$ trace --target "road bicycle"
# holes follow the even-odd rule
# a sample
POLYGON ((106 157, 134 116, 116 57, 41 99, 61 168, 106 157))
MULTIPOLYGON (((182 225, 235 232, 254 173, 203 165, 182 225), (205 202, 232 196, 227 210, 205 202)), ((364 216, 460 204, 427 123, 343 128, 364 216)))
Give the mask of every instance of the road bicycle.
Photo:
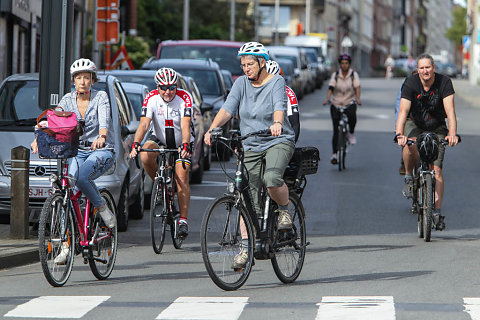
MULTIPOLYGON (((417 230, 419 238, 423 238, 425 242, 431 242, 431 229, 438 229, 433 218, 432 212, 434 208, 435 200, 435 185, 436 181, 435 176, 435 172, 433 169, 433 162, 438 158, 438 148, 427 147, 420 150, 421 137, 419 136, 416 140, 408 139, 407 144, 408 146, 416 144, 419 157, 413 171, 413 178, 412 201, 411 214, 418 214, 417 223, 417 230)), ((433 135, 435 140, 445 146, 448 146, 448 141, 444 140, 438 141, 437 136, 432 133, 426 132, 425 134, 433 135)), ((461 141, 461 137, 459 136, 459 142, 461 141)), ((395 142, 397 140, 395 136, 395 142)))
MULTIPOLYGON (((305 175, 310 173, 301 171, 302 163, 295 163, 297 169, 293 168, 287 171, 290 193, 289 213, 291 214, 293 225, 292 229, 285 231, 277 229, 277 205, 270 197, 265 187, 262 186, 260 200, 261 214, 257 215, 254 204, 249 191, 248 173, 244 166, 244 151, 241 142, 248 137, 259 136, 270 136, 270 130, 257 131, 241 137, 239 131, 232 131, 231 138, 222 137, 221 128, 212 130, 212 143, 222 143, 231 149, 237 160, 235 177, 230 177, 224 169, 226 176, 231 180, 228 184, 226 193, 214 200, 207 208, 203 218, 201 229, 201 245, 203 261, 210 277, 217 286, 225 290, 235 290, 239 288, 245 283, 249 276, 255 259, 262 260, 270 259, 276 276, 284 283, 294 282, 299 276, 303 266, 307 246, 305 224, 305 212, 301 199, 306 183, 305 175), (246 248, 248 259, 245 268, 237 269, 232 268, 234 258, 245 246, 245 242, 249 242, 246 248)), ((318 150, 316 150, 317 159, 311 159, 315 173, 318 167, 318 150)))
MULTIPOLYGON (((88 199, 82 196, 81 191, 75 192, 73 188, 74 184, 73 177, 69 176, 68 171, 69 167, 67 159, 61 159, 59 174, 51 174, 50 180, 55 190, 46 200, 42 208, 39 223, 39 255, 43 272, 48 282, 55 287, 63 286, 67 281, 72 271, 75 255, 82 254, 84 264, 88 263, 92 272, 97 279, 104 280, 108 278, 113 270, 116 258, 118 241, 117 234, 117 227, 109 228, 105 225, 100 215, 88 199), (66 261, 61 264, 53 261, 64 250, 68 250, 66 261), (81 214, 84 209, 84 215, 81 214)), ((104 188, 100 193, 108 208, 116 215, 116 208, 113 196, 104 188)))
POLYGON ((177 209, 175 201, 176 186, 175 181, 175 157, 178 153, 178 149, 170 149, 160 146, 159 148, 145 149, 140 149, 140 152, 158 152, 158 158, 157 156, 158 167, 152 189, 150 211, 150 227, 153 251, 157 254, 160 254, 163 248, 167 226, 169 226, 173 244, 176 249, 180 249, 184 240, 178 236, 178 225, 180 217, 180 213, 177 209))
POLYGON ((345 160, 347 152, 347 148, 349 127, 348 117, 345 113, 345 111, 357 102, 353 101, 349 105, 337 108, 337 110, 340 114, 340 118, 339 123, 337 129, 337 162, 339 171, 345 170, 345 160))

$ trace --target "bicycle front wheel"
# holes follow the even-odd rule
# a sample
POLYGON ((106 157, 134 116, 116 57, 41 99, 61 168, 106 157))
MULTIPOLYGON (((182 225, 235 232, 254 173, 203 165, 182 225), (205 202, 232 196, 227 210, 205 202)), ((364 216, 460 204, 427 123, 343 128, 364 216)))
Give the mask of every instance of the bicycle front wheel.
POLYGON ((165 233, 167 225, 167 192, 166 187, 160 179, 156 179, 152 189, 150 211, 150 225, 152 244, 153 249, 156 254, 160 254, 163 248, 165 237, 165 233))
MULTIPOLYGON (((104 280, 109 277, 113 270, 116 258, 118 241, 117 234, 117 227, 109 228, 105 225, 99 214, 91 215, 90 216, 90 221, 89 240, 91 244, 89 246, 89 264, 92 272, 97 279, 104 280)), ((103 189, 100 193, 108 208, 116 215, 116 207, 112 195, 103 189)))
POLYGON ((178 236, 178 228, 179 224, 180 216, 181 215, 177 214, 171 219, 170 227, 171 231, 171 236, 173 244, 176 249, 180 249, 183 243, 183 239, 180 239, 178 236))
POLYGON ((432 211, 434 203, 433 185, 432 178, 432 174, 426 174, 423 187, 423 218, 424 240, 426 242, 430 242, 431 238, 432 224, 432 211))
POLYGON ((47 280, 52 286, 57 287, 63 286, 67 282, 72 270, 74 259, 75 232, 74 223, 70 208, 63 207, 63 195, 57 192, 49 196, 44 203, 41 213, 39 223, 39 256, 43 272, 47 280))
POLYGON ((207 209, 203 218, 201 230, 201 241, 202 257, 208 273, 210 277, 216 285, 224 290, 235 290, 241 287, 246 281, 251 271, 253 261, 254 239, 253 225, 245 209, 240 203, 236 204, 236 198, 230 195, 225 195, 218 198, 211 203, 207 209), (240 254, 241 250, 245 250, 248 256, 247 262, 244 268, 240 269, 233 269, 234 257, 240 254), (247 248, 242 246, 242 237, 241 222, 243 226, 243 238, 248 244, 247 248))
POLYGON ((337 152, 338 166, 338 170, 341 171, 346 168, 345 167, 345 163, 346 147, 346 135, 343 131, 343 128, 339 127, 338 139, 337 146, 338 150, 337 152))
POLYGON ((305 211, 302 203, 299 199, 296 194, 290 193, 289 213, 291 214, 292 222, 292 230, 279 232, 277 229, 277 219, 270 219, 274 224, 271 228, 273 231, 274 236, 273 245, 275 254, 271 261, 275 273, 279 280, 285 283, 290 283, 295 281, 300 274, 303 267, 305 257, 306 249, 305 211))

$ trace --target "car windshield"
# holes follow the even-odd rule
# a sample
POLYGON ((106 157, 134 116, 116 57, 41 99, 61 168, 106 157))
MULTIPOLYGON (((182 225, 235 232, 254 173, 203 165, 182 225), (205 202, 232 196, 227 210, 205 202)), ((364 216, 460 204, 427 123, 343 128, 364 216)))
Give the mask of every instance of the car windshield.
POLYGON ((220 96, 223 94, 221 90, 217 76, 219 74, 215 71, 202 70, 188 69, 184 69, 176 67, 175 70, 186 76, 192 77, 195 81, 202 95, 207 95, 220 96))
POLYGON ((225 69, 231 72, 235 76, 239 76, 243 75, 237 55, 239 48, 233 47, 203 46, 163 46, 160 52, 159 59, 207 59, 209 58, 218 63, 221 69, 225 69))
POLYGON ((290 75, 294 73, 293 66, 293 64, 291 63, 278 62, 283 71, 285 75, 290 75))
POLYGON ((135 93, 128 93, 127 91, 127 95, 130 100, 131 103, 138 120, 140 118, 141 110, 143 102, 143 97, 141 94, 135 93))
MULTIPOLYGON (((35 119, 45 108, 40 109, 38 99, 38 86, 39 82, 36 80, 21 80, 17 81, 8 81, 0 90, 0 121, 4 123, 12 121, 18 121, 35 119)), ((93 87, 97 90, 105 90, 106 84, 101 82, 95 84, 93 87)))
POLYGON ((287 59, 291 61, 292 61, 294 68, 298 68, 297 63, 297 58, 295 56, 285 55, 275 54, 276 58, 279 59, 287 59))
POLYGON ((309 60, 310 63, 316 63, 318 60, 316 55, 315 52, 310 51, 306 51, 306 55, 308 60, 309 60))

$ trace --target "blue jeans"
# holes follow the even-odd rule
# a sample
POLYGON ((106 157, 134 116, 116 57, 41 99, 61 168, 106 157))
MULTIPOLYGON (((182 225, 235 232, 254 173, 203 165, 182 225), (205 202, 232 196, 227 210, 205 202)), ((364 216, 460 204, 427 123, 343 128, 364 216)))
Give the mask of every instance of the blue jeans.
POLYGON ((110 150, 85 150, 79 149, 77 157, 69 159, 69 174, 76 179, 75 187, 77 188, 90 200, 94 207, 98 207, 103 204, 103 200, 97 187, 93 180, 96 179, 102 175, 113 165, 114 161, 113 157, 114 153, 110 150))

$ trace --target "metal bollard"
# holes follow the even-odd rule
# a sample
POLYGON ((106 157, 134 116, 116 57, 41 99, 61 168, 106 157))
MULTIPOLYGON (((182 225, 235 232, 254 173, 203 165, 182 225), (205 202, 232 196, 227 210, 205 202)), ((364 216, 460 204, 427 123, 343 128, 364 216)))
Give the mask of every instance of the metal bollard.
POLYGON ((22 146, 18 146, 11 150, 11 201, 10 224, 10 238, 15 239, 27 239, 29 236, 29 164, 30 150, 22 146))

